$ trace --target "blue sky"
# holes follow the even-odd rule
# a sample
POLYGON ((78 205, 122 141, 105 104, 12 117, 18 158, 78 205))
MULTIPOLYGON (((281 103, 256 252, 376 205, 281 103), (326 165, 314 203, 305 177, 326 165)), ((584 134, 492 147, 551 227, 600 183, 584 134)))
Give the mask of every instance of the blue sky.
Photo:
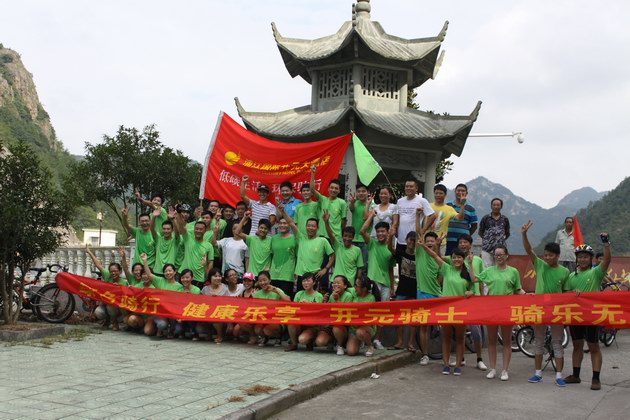
MULTIPOLYGON (((82 154, 84 142, 99 142, 104 133, 113 134, 119 125, 140 127, 155 122, 163 142, 202 162, 219 110, 237 118, 233 98, 238 95, 246 109, 254 111, 278 111, 310 103, 310 87, 301 79, 291 79, 282 63, 269 26, 274 20, 285 37, 314 38, 331 34, 350 16, 352 2, 343 0, 189 1, 89 1, 0 0, 0 43, 19 52, 26 66, 34 75, 40 98, 49 113, 60 140, 71 153, 82 154)), ((570 190, 589 185, 599 190, 613 189, 628 173, 628 132, 624 129, 630 113, 630 30, 626 29, 630 16, 630 3, 622 1, 466 1, 372 0, 372 19, 380 22, 390 34, 408 38, 436 36, 446 19, 451 22, 443 47, 447 55, 438 76, 417 90, 421 109, 468 115, 478 99, 485 102, 474 132, 524 131, 527 140, 521 145, 510 139, 471 138, 445 183, 449 186, 482 175, 511 189, 517 194, 544 207, 551 207, 570 190)))

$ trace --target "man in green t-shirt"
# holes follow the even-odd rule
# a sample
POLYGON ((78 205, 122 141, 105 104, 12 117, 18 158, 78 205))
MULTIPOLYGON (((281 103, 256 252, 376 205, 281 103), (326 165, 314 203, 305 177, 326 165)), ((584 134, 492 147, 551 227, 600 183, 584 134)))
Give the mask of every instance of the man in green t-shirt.
MULTIPOLYGON (((394 240, 394 231, 387 222, 379 222, 374 226, 376 233, 376 240, 370 237, 369 228, 372 224, 375 213, 371 212, 361 228, 360 233, 366 244, 368 249, 368 266, 367 277, 378 287, 382 301, 390 301, 391 292, 394 290, 394 281, 393 268, 395 264, 395 259, 388 244, 394 240)), ((382 328, 378 327, 374 339, 374 347, 378 349, 385 349, 380 340, 382 328)))
POLYGON ((299 234, 303 236, 307 236, 306 227, 306 221, 312 218, 318 219, 320 214, 320 201, 316 199, 313 202, 313 197, 311 184, 307 183, 303 183, 300 190, 304 201, 295 207, 293 219, 298 229, 299 234))
POLYGON ((242 232, 244 224, 249 220, 249 216, 246 212, 244 216, 234 228, 234 235, 239 237, 245 241, 249 251, 249 262, 248 271, 253 273, 256 277, 262 271, 268 271, 271 265, 272 248, 271 247, 271 238, 268 234, 272 226, 269 220, 263 218, 259 220, 255 235, 247 235, 242 232))
MULTIPOLYGON (((561 293, 569 274, 568 268, 559 265, 560 247, 556 242, 547 243, 544 248, 543 260, 537 257, 528 239, 527 234, 533 223, 529 221, 521 227, 523 245, 533 264, 536 275, 535 294, 561 293)), ((556 386, 565 387, 566 383, 562 376, 562 372, 564 361, 564 350, 562 344, 564 329, 564 325, 551 325, 552 343, 556 366, 556 386)), ((535 365, 535 374, 527 380, 531 383, 537 383, 542 381, 542 362, 547 325, 534 325, 535 365)))
MULTIPOLYGON (((369 195, 369 187, 360 183, 356 185, 355 195, 349 195, 348 206, 352 216, 352 226, 355 231, 355 236, 353 239, 353 244, 361 249, 364 267, 364 269, 367 265, 368 256, 367 251, 367 246, 360 234, 360 230, 364 222, 363 216, 365 208, 369 205, 368 201, 369 195)), ((366 271, 363 269, 363 274, 365 278, 366 271)))
POLYGON ((331 245, 335 252, 335 263, 332 277, 334 278, 338 275, 342 275, 346 277, 353 287, 356 279, 362 277, 363 265, 364 267, 361 251, 357 246, 354 246, 352 242, 355 236, 355 231, 353 226, 344 227, 342 237, 342 242, 337 241, 329 223, 330 215, 328 211, 324 209, 323 218, 326 230, 329 236, 331 245))
MULTIPOLYGON (((142 197, 140 191, 136 191, 135 194, 136 198, 141 204, 150 208, 151 210, 151 218, 157 217, 156 226, 160 227, 163 222, 167 220, 167 212, 162 206, 164 202, 164 196, 160 193, 153 193, 151 196, 151 200, 147 200, 142 197), (156 217, 155 215, 154 210, 160 210, 156 217)), ((159 235, 162 232, 158 232, 159 235)))
POLYGON ((328 285, 328 273, 334 264, 335 260, 334 251, 327 239, 317 236, 319 228, 317 218, 311 218, 306 221, 306 236, 299 233, 298 228, 293 220, 284 211, 282 215, 287 221, 294 232, 297 232, 298 243, 295 274, 297 276, 296 291, 302 291, 302 277, 307 273, 314 273, 315 280, 319 282, 319 290, 327 291, 328 285), (329 257, 326 263, 325 257, 329 257), (325 264, 324 268, 321 267, 325 264))
POLYGON ((128 214, 128 208, 126 207, 121 210, 123 221, 123 226, 131 236, 133 236, 135 240, 135 249, 133 263, 141 263, 140 255, 144 253, 148 257, 150 265, 153 265, 155 261, 155 250, 153 238, 150 229, 150 215, 147 213, 141 213, 138 218, 139 227, 134 227, 129 223, 128 214))
MULTIPOLYGON (((600 264, 593 267, 594 252, 591 246, 581 245, 575 248, 576 263, 577 267, 575 272, 572 272, 564 286, 564 290, 568 292, 574 292, 578 295, 582 292, 597 292, 601 290, 601 284, 608 270, 611 259, 611 253, 608 233, 604 232, 599 235, 603 243, 604 253, 600 264)), ((593 372, 591 386, 592 390, 601 390, 600 374, 603 360, 599 344, 599 326, 571 325, 570 330, 573 345, 572 362, 573 373, 564 379, 567 384, 581 383, 580 374, 584 353, 584 342, 585 338, 590 353, 593 372)))
POLYGON ((175 227, 181 236, 182 239, 183 257, 181 264, 178 268, 179 273, 186 269, 190 269, 193 273, 193 284, 198 287, 203 288, 207 274, 213 266, 214 253, 212 245, 209 241, 203 239, 206 231, 206 224, 201 221, 195 223, 192 234, 187 229, 179 213, 175 219, 175 227))
POLYGON ((173 224, 171 220, 175 217, 175 212, 171 207, 168 214, 168 219, 162 222, 161 227, 161 235, 157 234, 156 225, 161 209, 154 209, 150 225, 150 230, 154 241, 155 253, 155 262, 152 267, 152 273, 162 276, 163 271, 163 267, 168 263, 175 265, 178 250, 180 243, 180 236, 178 232, 174 232, 173 224))
POLYGON ((280 202, 276 206, 279 212, 278 227, 278 234, 272 236, 271 240, 272 256, 270 272, 272 285, 279 288, 288 296, 292 298, 294 294, 296 258, 297 256, 298 235, 297 228, 292 234, 284 204, 280 202))
MULTIPOLYGON (((321 204, 321 211, 327 210, 330 214, 330 218, 329 222, 334 235, 338 241, 341 241, 341 234, 346 225, 347 215, 347 205, 345 201, 337 196, 341 193, 341 185, 339 179, 334 179, 329 182, 328 189, 328 198, 319 193, 315 187, 315 179, 316 165, 311 166, 311 175, 310 184, 313 195, 321 204)), ((319 235, 328 238, 329 236, 325 229, 322 217, 323 212, 319 214, 319 235)))

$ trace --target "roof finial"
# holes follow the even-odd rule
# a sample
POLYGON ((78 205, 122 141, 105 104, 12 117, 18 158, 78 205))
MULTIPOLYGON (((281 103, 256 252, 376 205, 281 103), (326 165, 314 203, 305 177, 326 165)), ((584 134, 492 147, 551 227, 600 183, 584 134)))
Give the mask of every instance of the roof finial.
POLYGON ((355 7, 356 13, 358 19, 370 19, 370 13, 371 9, 370 0, 358 0, 358 1, 355 7))

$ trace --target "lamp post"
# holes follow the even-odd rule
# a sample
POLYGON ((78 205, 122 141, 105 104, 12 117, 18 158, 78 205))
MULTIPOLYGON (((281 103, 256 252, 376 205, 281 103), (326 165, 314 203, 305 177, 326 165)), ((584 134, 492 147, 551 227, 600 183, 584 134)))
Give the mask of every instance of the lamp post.
POLYGON ((104 215, 103 213, 99 211, 96 216, 96 217, 99 222, 99 230, 98 245, 100 248, 101 244, 102 228, 103 218, 104 220, 104 215))
POLYGON ((523 133, 519 131, 519 132, 497 133, 472 133, 467 137, 509 137, 516 138, 516 139, 520 145, 521 144, 525 141, 525 137, 523 133))

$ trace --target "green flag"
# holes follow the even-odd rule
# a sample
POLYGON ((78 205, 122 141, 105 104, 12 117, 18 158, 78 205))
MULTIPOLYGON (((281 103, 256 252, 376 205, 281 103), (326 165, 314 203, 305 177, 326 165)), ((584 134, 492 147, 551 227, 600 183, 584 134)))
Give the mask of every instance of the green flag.
POLYGON ((363 144, 357 135, 353 134, 352 140, 353 144, 354 154, 358 177, 361 183, 368 186, 376 176, 382 169, 378 163, 363 144))

